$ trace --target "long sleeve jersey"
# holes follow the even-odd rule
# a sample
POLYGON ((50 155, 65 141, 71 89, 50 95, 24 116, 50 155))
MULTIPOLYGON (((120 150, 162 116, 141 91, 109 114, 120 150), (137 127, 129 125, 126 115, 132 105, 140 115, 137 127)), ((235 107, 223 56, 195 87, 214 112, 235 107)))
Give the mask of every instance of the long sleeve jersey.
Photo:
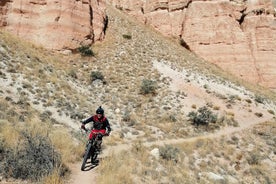
POLYGON ((107 129, 110 133, 111 130, 110 125, 108 120, 104 115, 103 117, 99 119, 97 115, 94 115, 92 116, 81 123, 86 124, 90 122, 93 122, 93 129, 99 130, 103 129, 107 129))

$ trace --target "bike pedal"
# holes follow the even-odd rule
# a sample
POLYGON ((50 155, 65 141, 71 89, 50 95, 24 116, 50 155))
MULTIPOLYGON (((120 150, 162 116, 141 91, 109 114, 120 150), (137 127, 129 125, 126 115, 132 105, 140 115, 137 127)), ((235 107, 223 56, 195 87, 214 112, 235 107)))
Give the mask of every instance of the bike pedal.
POLYGON ((97 160, 92 161, 92 164, 98 164, 99 162, 98 158, 97 160))

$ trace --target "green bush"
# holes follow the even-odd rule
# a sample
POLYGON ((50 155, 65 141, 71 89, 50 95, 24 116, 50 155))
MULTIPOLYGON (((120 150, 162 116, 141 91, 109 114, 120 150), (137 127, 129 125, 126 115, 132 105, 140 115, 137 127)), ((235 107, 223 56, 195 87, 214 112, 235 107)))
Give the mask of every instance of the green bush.
POLYGON ((208 125, 209 123, 213 123, 217 121, 217 115, 213 114, 211 110, 209 109, 207 109, 209 108, 205 106, 200 108, 199 108, 197 112, 193 111, 188 114, 188 116, 193 123, 193 124, 200 125, 208 125))
POLYGON ((146 94, 156 94, 156 91, 157 87, 156 82, 151 80, 145 79, 143 79, 142 84, 140 90, 141 93, 145 95, 146 94))
POLYGON ((93 82, 93 81, 98 79, 103 81, 104 79, 104 78, 103 74, 99 71, 92 71, 90 77, 91 81, 93 82))
POLYGON ((24 132, 20 132, 22 138, 16 148, 6 150, 3 167, 4 175, 6 177, 10 177, 22 179, 28 179, 36 181, 49 174, 56 168, 61 165, 61 158, 59 154, 55 150, 49 138, 37 134, 35 135, 28 131, 24 132))
POLYGON ((91 50, 90 46, 82 46, 78 48, 78 50, 81 54, 83 56, 94 56, 94 52, 91 50))

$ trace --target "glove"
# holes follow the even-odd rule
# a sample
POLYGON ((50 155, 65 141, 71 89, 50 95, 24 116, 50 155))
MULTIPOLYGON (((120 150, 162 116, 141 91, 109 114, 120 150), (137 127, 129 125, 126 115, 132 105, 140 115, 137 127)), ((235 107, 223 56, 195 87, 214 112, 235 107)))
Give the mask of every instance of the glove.
POLYGON ((106 131, 106 136, 109 136, 110 135, 110 131, 106 131))
POLYGON ((81 126, 81 130, 82 129, 86 130, 85 125, 83 123, 81 126))

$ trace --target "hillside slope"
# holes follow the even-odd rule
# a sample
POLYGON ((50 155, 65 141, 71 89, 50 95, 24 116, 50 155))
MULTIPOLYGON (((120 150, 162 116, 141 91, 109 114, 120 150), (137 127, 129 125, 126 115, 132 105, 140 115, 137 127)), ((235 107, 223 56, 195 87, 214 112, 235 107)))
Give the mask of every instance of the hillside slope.
MULTIPOLYGON (((182 183, 186 182, 211 183, 218 179, 227 183, 276 181, 268 172, 275 168, 275 155, 273 145, 275 149, 275 93, 259 88, 255 90, 243 81, 240 81, 197 58, 173 41, 165 39, 154 31, 132 20, 113 8, 108 7, 109 24, 105 42, 96 44, 92 49, 96 53, 96 57, 81 57, 77 55, 64 56, 37 48, 32 45, 13 38, 5 33, 1 33, 0 49, 1 57, 1 104, 8 103, 19 115, 26 116, 25 121, 29 118, 27 110, 39 115, 42 123, 48 120, 57 127, 71 131, 77 144, 82 144, 77 138, 79 132, 79 121, 91 115, 99 105, 103 106, 112 126, 112 135, 104 140, 103 159, 98 167, 84 174, 89 176, 91 171, 94 178, 97 176, 97 183, 182 183), (207 107, 219 117, 216 123, 210 123, 208 127, 204 126, 195 127, 188 119, 187 115, 192 111, 196 111, 201 107, 207 107), (162 144, 169 144, 178 150, 177 161, 159 158, 158 154, 152 155, 152 150, 162 151, 162 144), (155 86, 154 93, 143 94, 143 80, 152 81, 155 86), (102 74, 104 79, 93 80, 93 72, 102 74), (247 129, 255 125, 260 125, 256 130, 247 129), (236 157, 241 154, 239 158, 236 163, 236 157), (103 175, 96 176, 100 171, 103 175), (188 141, 189 137, 196 137, 188 141), (202 135, 211 135, 206 137, 202 135)), ((24 118, 12 119, 3 113, 1 119, 15 124, 24 123, 24 118)), ((72 177, 79 177, 73 173, 72 177)))

